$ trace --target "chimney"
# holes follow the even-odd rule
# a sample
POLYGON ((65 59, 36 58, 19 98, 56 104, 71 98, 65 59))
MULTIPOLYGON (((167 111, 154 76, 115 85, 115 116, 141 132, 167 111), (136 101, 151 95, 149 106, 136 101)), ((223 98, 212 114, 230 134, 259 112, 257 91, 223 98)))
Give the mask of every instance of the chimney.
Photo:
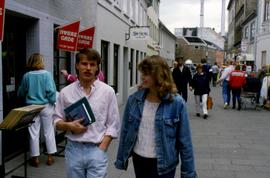
POLYGON ((200 19, 200 28, 203 28, 204 26, 204 0, 201 0, 201 6, 200 19))
POLYGON ((222 6, 221 21, 221 36, 225 36, 225 4, 226 0, 222 0, 222 6))

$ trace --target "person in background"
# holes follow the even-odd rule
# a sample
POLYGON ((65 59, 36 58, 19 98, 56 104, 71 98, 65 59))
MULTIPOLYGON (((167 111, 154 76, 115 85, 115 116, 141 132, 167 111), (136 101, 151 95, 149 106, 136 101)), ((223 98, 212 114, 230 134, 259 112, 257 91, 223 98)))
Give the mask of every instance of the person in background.
POLYGON ((118 133, 120 129, 120 119, 116 95, 112 87, 97 79, 97 76, 99 72, 99 65, 101 61, 100 55, 96 50, 90 49, 82 49, 76 56, 76 61, 75 66, 78 77, 78 80, 63 88, 60 92, 56 103, 55 112, 53 119, 57 130, 66 131, 67 143, 65 150, 65 156, 67 176, 69 178, 107 178, 108 156, 107 151, 112 140, 113 139, 118 137, 118 133), (64 109, 73 103, 84 97, 86 97, 91 107, 96 120, 95 122, 88 126, 81 125, 82 118, 81 120, 67 121, 65 117, 64 109))
POLYGON ((212 73, 212 69, 210 64, 206 62, 208 61, 204 58, 201 59, 201 63, 203 66, 203 71, 207 76, 209 80, 209 84, 211 81, 212 73))
POLYGON ((24 75, 20 85, 17 93, 18 97, 24 98, 27 105, 35 104, 38 105, 47 105, 34 120, 34 121, 29 128, 30 140, 30 165, 37 167, 39 166, 39 160, 40 150, 39 146, 40 142, 40 129, 42 125, 46 145, 48 154, 47 165, 52 165, 54 162, 52 155, 57 151, 56 146, 55 135, 55 131, 53 125, 52 115, 54 111, 54 106, 56 99, 56 87, 53 79, 51 75, 48 71, 44 70, 44 60, 43 56, 37 53, 32 54, 27 62, 27 67, 30 71, 25 74, 24 75))
POLYGON ((230 77, 229 84, 232 91, 232 97, 233 105, 232 109, 235 109, 236 105, 236 98, 237 100, 238 106, 238 110, 241 110, 241 100, 240 96, 241 94, 241 90, 244 85, 246 82, 246 76, 245 78, 246 73, 240 70, 240 65, 236 65, 234 70, 230 73, 230 77))
POLYGON ((177 63, 178 61, 178 66, 175 68, 174 68, 172 73, 174 81, 176 85, 178 92, 184 99, 187 103, 188 93, 188 89, 187 89, 189 82, 190 84, 191 76, 191 72, 189 68, 184 65, 184 61, 183 57, 178 57, 180 58, 176 58, 177 63))
POLYGON ((219 73, 219 68, 217 64, 217 63, 216 61, 212 67, 211 66, 212 72, 212 84, 214 88, 216 85, 217 78, 219 73))
MULTIPOLYGON (((63 70, 65 69, 61 70, 61 72, 69 83, 72 83, 78 79, 76 75, 69 74, 67 71, 68 70, 63 70)), ((105 78, 103 72, 100 70, 97 76, 98 79, 103 82, 105 81, 105 78)))
POLYGON ((208 75, 203 71, 203 66, 202 64, 198 64, 196 69, 197 71, 198 72, 194 75, 192 80, 191 81, 191 85, 190 90, 194 90, 195 102, 196 116, 199 117, 200 117, 200 110, 202 109, 203 113, 203 118, 206 119, 207 119, 208 115, 207 106, 207 98, 209 94, 210 90, 209 81, 208 75), (200 108, 201 107, 202 105, 202 108, 200 108))
POLYGON ((220 78, 216 83, 219 84, 220 82, 224 82, 222 84, 222 92, 224 104, 224 109, 228 109, 229 107, 231 94, 229 93, 231 92, 229 84, 230 77, 230 73, 234 70, 233 62, 234 61, 230 60, 226 63, 228 63, 228 65, 224 70, 222 73, 221 77, 220 78))
POLYGON ((179 161, 179 154, 181 159, 181 177, 192 178, 197 178, 194 163, 194 159, 191 136, 188 115, 185 102, 178 94, 167 62, 159 56, 153 56, 144 58, 137 67, 141 74, 141 84, 137 92, 129 96, 124 112, 122 123, 121 133, 117 156, 115 164, 116 168, 126 170, 128 166, 128 160, 131 155, 132 157, 136 178, 174 178, 177 165, 179 161))

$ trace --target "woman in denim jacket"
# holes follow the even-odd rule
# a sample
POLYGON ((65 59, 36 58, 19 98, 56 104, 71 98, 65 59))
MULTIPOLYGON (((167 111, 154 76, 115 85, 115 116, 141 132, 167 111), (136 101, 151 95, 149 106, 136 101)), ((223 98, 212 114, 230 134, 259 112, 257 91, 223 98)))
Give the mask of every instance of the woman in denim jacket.
POLYGON ((146 57, 139 65, 138 68, 141 73, 141 78, 142 82, 137 92, 130 96, 126 105, 122 122, 122 126, 120 140, 117 157, 115 164, 116 168, 126 170, 128 166, 128 159, 132 156, 136 178, 174 178, 177 165, 179 162, 179 154, 181 159, 181 178, 196 178, 197 176, 195 171, 193 150, 187 112, 185 103, 183 99, 177 92, 169 67, 163 58, 157 56, 146 57))

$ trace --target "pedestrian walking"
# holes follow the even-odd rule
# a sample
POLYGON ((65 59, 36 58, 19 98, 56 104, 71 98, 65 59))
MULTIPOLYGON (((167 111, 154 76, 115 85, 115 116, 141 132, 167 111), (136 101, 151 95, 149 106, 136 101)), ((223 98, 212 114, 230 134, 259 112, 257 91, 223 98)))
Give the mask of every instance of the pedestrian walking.
POLYGON ((209 82, 209 78, 207 74, 203 71, 203 66, 202 64, 198 64, 196 69, 197 71, 193 78, 191 82, 191 90, 194 90, 195 105, 196 115, 198 117, 200 117, 200 112, 202 109, 203 113, 203 118, 206 119, 207 119, 208 115, 207 104, 207 100, 210 90, 209 82))
POLYGON ((54 106, 56 99, 56 87, 53 79, 51 75, 48 71, 44 70, 44 59, 42 55, 37 53, 32 54, 27 62, 27 67, 29 71, 24 75, 17 93, 18 97, 22 97, 27 105, 35 104, 40 105, 46 105, 46 107, 41 111, 39 115, 34 118, 34 121, 29 128, 30 142, 30 165, 37 167, 39 166, 39 162, 40 148, 39 149, 40 141, 40 129, 42 124, 48 156, 47 161, 47 165, 51 165, 55 162, 52 155, 57 151, 56 147, 55 136, 55 131, 53 125, 52 115, 54 111, 54 106))
POLYGON ((231 93, 230 95, 231 90, 229 84, 230 77, 230 73, 234 70, 233 61, 231 60, 228 61, 228 66, 226 67, 222 73, 221 77, 220 78, 216 83, 218 84, 222 82, 222 93, 224 104, 224 109, 225 109, 229 108, 230 102, 231 93))
POLYGON ((236 101, 237 99, 238 106, 238 110, 241 110, 241 97, 240 99, 241 94, 241 90, 244 85, 246 82, 246 73, 240 70, 240 65, 236 65, 234 70, 230 73, 230 79, 229 84, 232 91, 232 97, 233 105, 232 109, 235 109, 236 107, 236 101))
POLYGON ((178 67, 174 68, 172 73, 174 81, 176 85, 178 92, 184 99, 187 103, 188 94, 188 90, 187 88, 190 82, 191 78, 191 73, 189 68, 184 65, 184 58, 182 57, 178 57, 180 58, 176 58, 176 60, 178 63, 178 67))
POLYGON ((66 167, 68 178, 86 178, 90 177, 97 178, 103 178, 107 177, 108 157, 107 151, 112 139, 117 138, 120 127, 120 121, 117 100, 113 88, 97 79, 97 76, 99 72, 99 65, 101 61, 100 55, 96 50, 90 49, 82 49, 76 56, 76 60, 75 67, 77 72, 78 80, 67 86, 60 91, 56 104, 54 118, 54 122, 58 130, 66 131, 67 143, 65 151, 66 167), (81 125, 81 120, 67 121, 65 118, 64 109, 83 97, 86 97, 91 107, 96 120, 95 122, 88 126, 81 125))
POLYGON ((212 67, 211 66, 212 72, 212 86, 215 87, 216 87, 216 84, 219 71, 219 68, 216 61, 212 67))
POLYGON ((188 115, 186 108, 186 104, 183 99, 178 94, 168 65, 164 59, 159 56, 152 56, 146 58, 140 62, 138 68, 141 73, 141 78, 142 82, 137 92, 129 96, 124 113, 122 123, 121 133, 117 157, 115 164, 116 168, 126 170, 128 166, 128 160, 131 155, 132 157, 136 178, 174 178, 177 165, 179 161, 179 154, 181 159, 181 177, 196 178, 194 159, 188 115))

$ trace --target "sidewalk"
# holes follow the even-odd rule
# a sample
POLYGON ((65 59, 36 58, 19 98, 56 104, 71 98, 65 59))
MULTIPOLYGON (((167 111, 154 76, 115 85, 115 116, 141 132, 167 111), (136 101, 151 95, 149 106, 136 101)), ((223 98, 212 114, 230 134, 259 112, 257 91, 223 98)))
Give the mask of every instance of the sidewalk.
MULTIPOLYGON (((190 117, 190 121, 196 162, 196 167, 199 178, 270 178, 270 134, 269 130, 270 126, 270 122, 269 111, 264 110, 260 111, 257 111, 253 109, 248 109, 240 111, 229 109, 224 111, 221 96, 221 87, 213 88, 212 89, 211 95, 214 101, 214 109, 209 111, 209 118, 206 120, 195 116, 194 107, 194 98, 192 93, 189 93, 188 105, 188 109, 190 117)), ((48 166, 45 164, 46 160, 46 156, 41 156, 41 163, 39 168, 35 168, 28 166, 28 178, 46 178, 50 177, 55 178, 66 178, 64 161, 64 157, 56 157, 56 163, 52 166, 48 166)), ((111 145, 108 153, 109 155, 109 161, 108 178, 133 178, 134 176, 132 164, 132 161, 129 161, 129 167, 128 171, 120 171, 114 168, 113 161, 114 163, 118 145, 117 140, 114 140, 111 145)), ((6 171, 18 163, 22 163, 23 154, 21 157, 6 164, 6 171)), ((23 176, 23 167, 22 167, 6 177, 8 178, 12 175, 16 175, 23 176)), ((180 178, 180 168, 178 168, 176 177, 180 178)))

